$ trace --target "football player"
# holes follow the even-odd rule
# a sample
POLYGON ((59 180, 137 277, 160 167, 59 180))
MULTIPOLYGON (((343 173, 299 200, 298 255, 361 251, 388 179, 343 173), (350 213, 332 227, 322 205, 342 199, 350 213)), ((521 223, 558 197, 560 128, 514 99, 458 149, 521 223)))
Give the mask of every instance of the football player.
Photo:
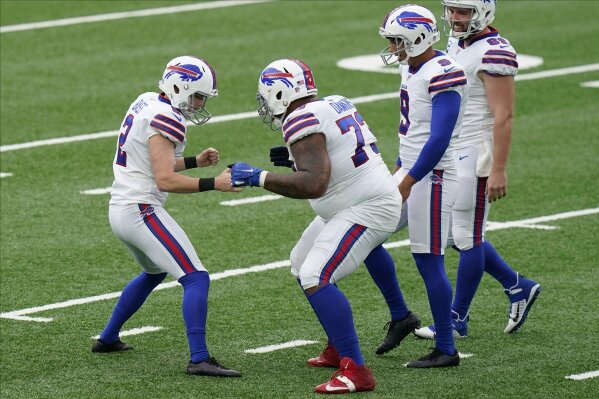
MULTIPOLYGON (((510 301, 509 320, 503 332, 512 333, 518 330, 526 320, 529 311, 541 291, 540 285, 514 271, 497 253, 494 247, 484 237, 490 203, 507 196, 507 179, 506 170, 511 140, 515 90, 514 78, 518 69, 516 52, 508 40, 501 36, 497 30, 490 25, 494 18, 496 5, 494 0, 443 0, 443 18, 449 38, 447 53, 464 66, 471 87, 468 101, 459 136, 455 142, 460 191, 452 214, 452 228, 453 242, 460 252, 455 297, 452 306, 452 314, 454 322, 454 337, 467 337, 469 307, 485 270, 502 284, 510 301)), ((417 335, 424 338, 433 338, 436 330, 435 325, 416 330, 417 335)))
POLYGON ((399 129, 400 143, 395 175, 403 201, 407 203, 407 215, 412 255, 425 284, 431 310, 437 329, 435 347, 430 354, 408 363, 408 367, 423 368, 457 366, 460 360, 452 335, 451 305, 452 289, 444 269, 444 250, 449 236, 451 209, 457 195, 457 172, 453 150, 454 134, 459 127, 467 96, 467 79, 462 67, 443 53, 432 48, 433 44, 439 41, 440 37, 433 14, 425 8, 417 5, 407 5, 392 10, 385 18, 378 32, 390 44, 380 53, 384 63, 388 65, 399 62, 401 70, 400 107, 401 119, 399 129))
POLYGON ((297 279, 338 356, 333 366, 338 369, 329 381, 317 386, 314 391, 325 394, 370 391, 375 388, 375 380, 369 368, 364 364, 349 302, 336 283, 354 272, 367 256, 393 233, 399 221, 401 210, 401 197, 376 145, 376 139, 366 122, 352 103, 340 94, 316 99, 317 90, 311 69, 300 60, 282 59, 271 63, 260 74, 258 85, 259 114, 273 130, 281 129, 290 159, 294 164, 295 172, 290 174, 268 172, 241 162, 232 165, 232 186, 255 186, 291 198, 308 199, 317 216, 306 229, 290 255, 292 273, 297 279))
POLYGON ((187 374, 212 376, 241 377, 240 372, 223 367, 209 354, 205 337, 209 275, 184 231, 163 207, 169 192, 184 193, 203 192, 213 190, 229 192, 240 190, 230 185, 230 168, 214 178, 193 178, 177 173, 186 169, 216 165, 219 161, 219 152, 211 147, 194 156, 183 157, 187 134, 186 119, 197 125, 207 122, 211 115, 205 108, 207 99, 218 95, 215 73, 210 65, 201 59, 184 55, 169 62, 159 82, 160 94, 151 92, 141 94, 130 106, 122 123, 113 165, 114 179, 109 209, 109 220, 113 232, 126 246, 143 271, 125 286, 108 323, 92 347, 92 352, 99 353, 125 351, 133 348, 119 339, 119 332, 126 321, 138 310, 155 287, 169 274, 183 285, 183 317, 185 322, 191 357, 187 369, 187 374))

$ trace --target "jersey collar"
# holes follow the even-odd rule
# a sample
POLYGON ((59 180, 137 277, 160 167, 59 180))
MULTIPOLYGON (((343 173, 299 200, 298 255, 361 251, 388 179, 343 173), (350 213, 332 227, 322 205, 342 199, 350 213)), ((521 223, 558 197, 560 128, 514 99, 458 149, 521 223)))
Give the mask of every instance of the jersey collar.
POLYGON ((445 55, 441 51, 435 50, 435 55, 430 59, 422 63, 415 67, 409 66, 408 72, 411 74, 415 74, 416 73, 420 70, 423 65, 437 57, 445 55))
POLYGON ((465 41, 461 38, 458 42, 458 46, 464 50, 466 42, 467 43, 469 47, 470 46, 476 42, 485 39, 492 37, 495 37, 499 35, 499 32, 494 27, 490 26, 488 26, 490 32, 483 34, 479 34, 475 35, 472 39, 465 41))
POLYGON ((171 101, 168 99, 164 93, 160 93, 158 100, 169 105, 171 105, 171 101))

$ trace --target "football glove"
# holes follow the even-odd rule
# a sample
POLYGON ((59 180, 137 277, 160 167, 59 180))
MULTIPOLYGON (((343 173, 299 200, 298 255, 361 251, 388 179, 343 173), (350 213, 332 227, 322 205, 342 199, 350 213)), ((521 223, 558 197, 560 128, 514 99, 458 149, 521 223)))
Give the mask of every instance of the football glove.
POLYGON ((282 166, 291 168, 294 166, 294 162, 289 159, 289 152, 287 146, 278 146, 270 148, 270 159, 274 166, 282 166))
POLYGON ((261 176, 264 175, 265 176, 267 172, 243 162, 238 162, 228 166, 231 168, 231 184, 235 187, 250 186, 254 187, 261 186, 260 181, 261 176))

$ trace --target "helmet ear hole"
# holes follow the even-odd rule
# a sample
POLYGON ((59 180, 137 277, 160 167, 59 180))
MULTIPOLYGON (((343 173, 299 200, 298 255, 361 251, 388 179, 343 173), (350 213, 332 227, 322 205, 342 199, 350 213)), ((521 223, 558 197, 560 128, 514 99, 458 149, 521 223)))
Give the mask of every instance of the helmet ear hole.
POLYGON ((282 91, 279 91, 276 95, 277 100, 281 100, 282 98, 282 91))
POLYGON ((177 85, 172 86, 174 87, 174 90, 176 94, 179 94, 180 91, 177 85))

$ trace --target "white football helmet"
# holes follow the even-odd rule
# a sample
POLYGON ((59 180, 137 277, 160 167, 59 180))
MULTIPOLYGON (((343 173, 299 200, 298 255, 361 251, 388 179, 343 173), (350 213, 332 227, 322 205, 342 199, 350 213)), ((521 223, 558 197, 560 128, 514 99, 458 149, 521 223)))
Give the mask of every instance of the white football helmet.
POLYGON ((216 77, 213 68, 206 62, 198 58, 190 56, 181 56, 172 60, 168 63, 166 68, 159 83, 159 87, 166 95, 171 102, 172 106, 180 110, 184 117, 197 125, 205 123, 211 118, 211 114, 205 109, 205 105, 209 97, 214 97, 218 95, 218 91, 216 87, 216 77), (194 96, 201 96, 203 99, 203 104, 199 109, 194 108, 194 96))
POLYGON ((442 0, 443 12, 441 19, 445 22, 444 27, 444 33, 449 36, 460 39, 466 38, 484 29, 493 22, 496 6, 496 0, 442 0), (453 24, 449 8, 468 9, 472 10, 472 15, 470 19, 459 22, 469 23, 468 28, 463 32, 454 32, 452 28, 453 24))
POLYGON ((403 65, 407 64, 410 57, 418 56, 426 51, 427 49, 440 40, 440 34, 437 28, 434 15, 427 9, 421 6, 415 5, 405 5, 391 11, 385 18, 382 25, 379 29, 379 35, 387 40, 394 39, 397 44, 397 52, 390 52, 390 47, 387 47, 379 53, 385 65, 390 65, 398 62, 403 65), (405 51, 406 55, 405 59, 399 61, 399 57, 402 51, 405 51))
POLYGON ((281 128, 284 119, 286 115, 288 106, 295 100, 306 97, 317 96, 317 90, 311 69, 306 64, 301 61, 292 59, 281 59, 271 63, 261 72, 258 83, 258 89, 256 97, 259 104, 258 112, 264 123, 269 124, 272 130, 277 130, 281 128))

